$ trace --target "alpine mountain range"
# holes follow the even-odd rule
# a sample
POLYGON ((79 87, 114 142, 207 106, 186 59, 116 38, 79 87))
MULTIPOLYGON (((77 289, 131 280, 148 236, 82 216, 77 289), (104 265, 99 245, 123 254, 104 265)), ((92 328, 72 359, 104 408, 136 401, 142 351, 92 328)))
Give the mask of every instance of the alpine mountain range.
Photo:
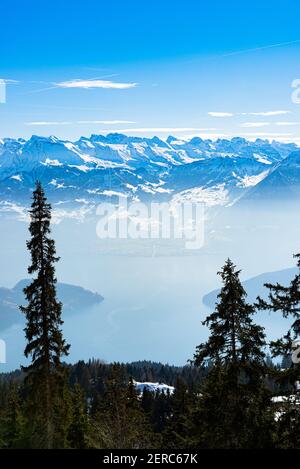
POLYGON ((202 202, 208 207, 228 207, 245 203, 268 202, 287 200, 300 201, 300 148, 294 143, 284 143, 259 139, 251 141, 236 136, 230 140, 224 139, 212 140, 195 137, 185 140, 170 136, 165 140, 157 138, 132 137, 116 133, 105 135, 93 135, 89 138, 83 137, 74 142, 59 139, 53 136, 48 137, 32 136, 29 140, 5 138, 0 141, 0 211, 4 214, 12 213, 22 217, 24 201, 29 200, 36 180, 41 181, 55 210, 67 211, 76 208, 88 213, 101 201, 114 201, 117 197, 126 196, 135 201, 193 201, 202 202))

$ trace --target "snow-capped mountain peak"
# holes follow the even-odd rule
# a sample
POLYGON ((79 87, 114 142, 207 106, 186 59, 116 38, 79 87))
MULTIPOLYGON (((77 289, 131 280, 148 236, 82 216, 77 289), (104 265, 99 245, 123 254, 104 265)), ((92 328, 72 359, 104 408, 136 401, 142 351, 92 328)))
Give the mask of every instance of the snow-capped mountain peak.
POLYGON ((74 142, 60 139, 54 136, 46 137, 34 135, 27 140, 5 138, 0 141, 0 191, 2 204, 15 204, 15 201, 29 203, 31 191, 37 178, 44 184, 51 201, 61 204, 65 203, 78 204, 81 199, 94 204, 101 200, 114 198, 116 194, 123 194, 138 200, 192 200, 196 197, 209 206, 221 205, 225 207, 263 187, 273 180, 275 185, 292 166, 288 179, 298 177, 294 169, 299 167, 300 175, 300 152, 295 144, 287 144, 258 139, 253 142, 240 137, 230 139, 206 140, 196 136, 186 141, 170 135, 165 141, 159 138, 133 137, 117 133, 113 133, 106 135, 93 135, 81 138, 74 142))

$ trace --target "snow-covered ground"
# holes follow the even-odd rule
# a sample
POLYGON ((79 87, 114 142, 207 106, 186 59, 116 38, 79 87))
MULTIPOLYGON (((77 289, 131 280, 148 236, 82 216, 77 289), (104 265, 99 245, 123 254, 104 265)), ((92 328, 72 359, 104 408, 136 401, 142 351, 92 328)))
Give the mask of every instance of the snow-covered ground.
POLYGON ((174 392, 175 388, 166 384, 161 383, 145 382, 140 382, 134 381, 135 386, 139 393, 141 393, 146 389, 152 392, 157 392, 157 391, 165 393, 169 392, 171 394, 174 392))

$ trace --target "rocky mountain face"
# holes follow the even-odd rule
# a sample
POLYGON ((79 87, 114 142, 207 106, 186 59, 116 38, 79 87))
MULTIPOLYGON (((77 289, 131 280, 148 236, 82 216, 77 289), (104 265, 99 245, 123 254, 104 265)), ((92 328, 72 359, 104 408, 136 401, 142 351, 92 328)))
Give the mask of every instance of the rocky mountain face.
POLYGON ((82 137, 76 142, 65 141, 54 137, 45 137, 33 136, 28 140, 7 138, 0 141, 0 213, 17 213, 21 218, 24 214, 24 207, 28 206, 33 186, 37 179, 42 182, 54 209, 63 216, 68 212, 88 214, 101 201, 114 201, 120 196, 128 196, 131 200, 140 201, 158 200, 164 201, 177 200, 191 200, 201 202, 208 206, 231 206, 242 199, 251 200, 279 197, 284 193, 292 197, 300 197, 300 152, 295 144, 286 144, 258 139, 254 142, 237 137, 230 140, 220 139, 216 141, 206 140, 196 137, 189 140, 179 140, 171 136, 164 140, 157 138, 130 137, 120 134, 110 134, 106 136, 93 135, 89 138, 82 137))

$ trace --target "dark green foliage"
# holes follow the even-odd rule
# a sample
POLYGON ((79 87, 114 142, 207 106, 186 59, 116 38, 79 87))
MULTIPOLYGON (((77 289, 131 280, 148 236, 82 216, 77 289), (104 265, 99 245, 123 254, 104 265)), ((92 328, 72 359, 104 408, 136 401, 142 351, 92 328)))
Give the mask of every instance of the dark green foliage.
POLYGON ((13 381, 9 387, 6 407, 4 412, 1 416, 0 433, 0 437, 1 447, 8 448, 23 448, 28 446, 29 442, 27 438, 26 427, 26 421, 19 388, 13 381))
POLYGON ((44 372, 50 375, 52 371, 58 369, 61 364, 61 357, 68 354, 69 346, 65 342, 62 336, 61 329, 63 323, 61 316, 62 304, 56 300, 56 282, 54 265, 59 259, 56 255, 54 240, 50 239, 51 206, 47 203, 41 183, 37 182, 33 197, 33 201, 30 212, 31 221, 29 229, 32 238, 26 243, 31 255, 31 264, 28 269, 29 274, 36 274, 30 285, 23 290, 29 305, 20 308, 26 316, 27 324, 25 330, 27 344, 24 352, 26 357, 31 357, 32 363, 26 369, 28 376, 34 380, 34 376, 44 372))
POLYGON ((228 259, 220 273, 223 284, 215 310, 203 323, 210 331, 209 339, 197 347, 193 362, 183 368, 146 361, 123 364, 106 364, 98 360, 80 361, 74 365, 67 365, 61 361, 68 353, 69 348, 62 336, 62 305, 56 298, 55 264, 58 260, 54 242, 50 237, 51 208, 46 199, 41 185, 37 183, 31 208, 30 239, 27 244, 31 254, 31 263, 28 272, 35 277, 25 291, 27 305, 20 308, 27 318, 25 332, 27 343, 24 356, 31 359, 30 366, 14 372, 0 375, 0 448, 141 449, 257 448, 300 448, 299 428, 300 422, 299 369, 293 343, 298 337, 300 330, 300 255, 297 256, 299 272, 288 287, 267 284, 270 293, 268 301, 258 299, 257 307, 294 318, 291 327, 283 338, 271 343, 272 355, 282 359, 281 366, 265 354, 266 342, 263 328, 253 322, 256 307, 246 302, 246 294, 234 264, 228 259), (134 379, 138 381, 162 382, 176 387, 174 393, 152 392, 145 388, 142 394, 138 394, 134 379), (275 403, 271 396, 283 394, 287 396, 286 400, 280 398, 275 403))
POLYGON ((31 358, 31 364, 23 370, 26 372, 27 402, 27 411, 30 416, 30 432, 33 446, 49 448, 64 446, 64 441, 62 425, 59 413, 64 421, 66 417, 62 411, 63 402, 62 398, 66 392, 66 375, 61 363, 61 358, 68 353, 69 346, 65 342, 62 336, 61 327, 63 323, 61 317, 62 304, 56 300, 56 282, 54 265, 60 259, 56 256, 55 243, 50 237, 51 206, 47 203, 42 186, 37 181, 30 213, 31 220, 29 228, 31 239, 26 243, 31 255, 31 264, 28 269, 28 273, 35 276, 30 285, 24 289, 27 302, 27 307, 22 306, 21 311, 26 315, 26 324, 25 333, 27 344, 25 350, 25 356, 31 358))
POLYGON ((106 390, 103 399, 100 403, 100 406, 93 420, 93 446, 97 448, 104 448, 135 449, 152 447, 155 439, 143 411, 134 386, 132 379, 127 383, 124 379, 124 374, 122 368, 117 364, 112 367, 111 374, 106 383, 106 390))
POLYGON ((271 311, 277 314, 281 314, 285 318, 291 318, 292 322, 290 328, 282 338, 271 342, 270 348, 274 357, 282 357, 281 369, 275 370, 274 377, 279 388, 281 394, 286 396, 285 401, 277 405, 277 446, 281 448, 300 448, 300 439, 298 435, 298 431, 300 423, 300 401, 299 390, 300 368, 299 346, 300 324, 300 253, 294 256, 297 260, 297 266, 299 270, 289 285, 285 286, 278 284, 264 284, 269 291, 267 302, 259 297, 257 306, 262 310, 271 311))
POLYGON ((155 395, 154 403, 151 418, 151 422, 153 426, 155 432, 159 433, 163 433, 167 426, 170 417, 171 411, 171 398, 169 393, 165 393, 157 391, 155 395))
POLYGON ((89 445, 88 441, 89 429, 89 422, 87 410, 87 406, 86 397, 82 389, 77 382, 72 393, 72 408, 71 421, 68 430, 68 441, 71 448, 82 449, 86 449, 89 445))
POLYGON ((215 366, 212 370, 201 389, 201 394, 194 407, 191 422, 192 426, 190 430, 192 447, 236 449, 241 448, 265 448, 272 447, 274 424, 274 413, 270 401, 270 393, 262 385, 254 389, 241 382, 235 385, 231 375, 227 368, 215 366))
POLYGON ((200 396, 194 411, 192 422, 192 445, 210 448, 246 448, 266 446, 271 445, 272 441, 271 433, 272 413, 270 409, 270 396, 264 384, 264 377, 266 369, 264 358, 265 335, 262 328, 253 323, 252 317, 255 312, 253 306, 246 303, 246 293, 239 279, 239 273, 231 261, 227 260, 220 274, 223 282, 223 287, 218 297, 219 301, 214 312, 202 323, 209 327, 210 333, 208 341, 197 347, 194 359, 196 365, 201 366, 208 360, 213 365, 200 391, 200 396))
POLYGON ((210 336, 207 342, 198 346, 194 359, 195 365, 202 366, 204 362, 208 360, 212 363, 217 365, 242 363, 246 367, 250 362, 259 366, 263 364, 264 355, 263 348, 265 345, 265 339, 263 328, 253 323, 252 318, 255 311, 253 306, 245 302, 246 293, 240 281, 239 277, 240 271, 236 271, 234 265, 229 258, 225 264, 221 272, 217 272, 222 277, 223 287, 218 297, 219 301, 214 312, 206 318, 202 325, 208 326, 210 331, 210 336))
POLYGON ((174 394, 171 396, 170 405, 171 410, 164 434, 164 446, 170 449, 187 448, 191 445, 191 434, 190 430, 191 426, 190 424, 193 409, 197 402, 197 398, 192 391, 188 389, 186 384, 179 375, 176 382, 174 394))
POLYGON ((271 342, 270 347, 274 357, 283 357, 283 367, 291 369, 289 374, 285 373, 285 377, 289 378, 289 382, 291 386, 300 374, 300 367, 297 361, 300 362, 300 360, 291 360, 292 355, 296 347, 295 341, 299 340, 300 330, 300 253, 294 256, 297 260, 297 266, 299 271, 289 285, 285 286, 278 284, 265 284, 265 287, 269 290, 268 299, 267 301, 258 297, 257 307, 262 310, 271 311, 275 313, 279 313, 285 318, 291 317, 293 321, 287 333, 280 339, 271 342), (289 366, 287 366, 289 360, 289 366))
POLYGON ((299 432, 300 418, 300 403, 299 396, 291 395, 285 398, 286 400, 277 405, 277 414, 276 443, 276 447, 283 449, 300 449, 300 436, 299 432))

